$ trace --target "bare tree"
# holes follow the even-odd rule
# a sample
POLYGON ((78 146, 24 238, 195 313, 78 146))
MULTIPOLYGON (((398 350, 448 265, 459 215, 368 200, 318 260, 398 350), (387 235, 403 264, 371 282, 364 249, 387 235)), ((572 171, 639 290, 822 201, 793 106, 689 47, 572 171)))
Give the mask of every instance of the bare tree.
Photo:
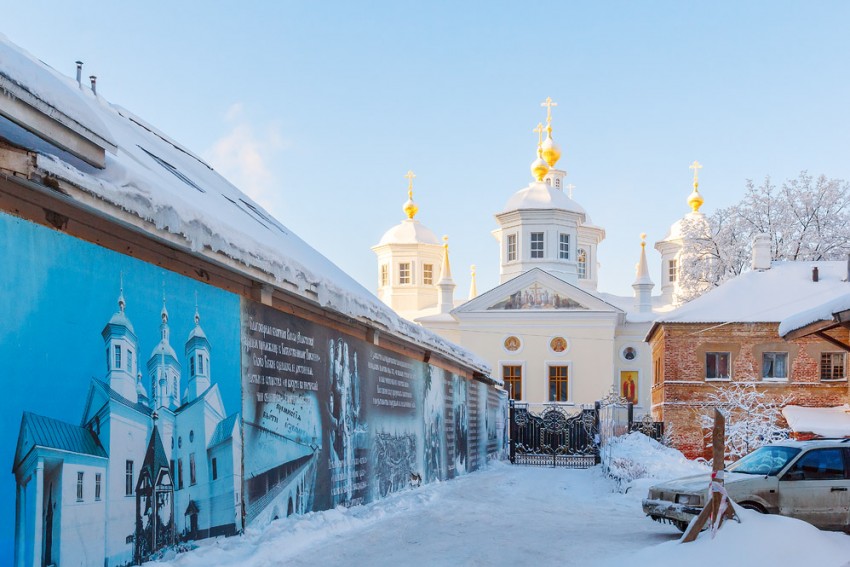
POLYGON ((813 177, 804 171, 795 179, 788 179, 778 189, 768 176, 759 187, 748 179, 745 196, 740 203, 716 211, 708 217, 690 215, 682 223, 683 245, 680 262, 680 302, 688 301, 731 278, 749 269, 753 238, 758 234, 767 234, 770 239, 772 260, 813 261, 843 259, 850 253, 850 184, 840 179, 829 179, 824 176, 813 177))

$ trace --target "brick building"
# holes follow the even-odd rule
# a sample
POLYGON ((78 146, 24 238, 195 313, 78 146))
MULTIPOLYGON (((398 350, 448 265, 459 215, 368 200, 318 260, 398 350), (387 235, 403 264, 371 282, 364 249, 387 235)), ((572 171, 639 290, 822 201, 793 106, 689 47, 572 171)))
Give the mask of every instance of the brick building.
POLYGON ((790 396, 792 404, 809 407, 838 406, 848 402, 847 351, 838 345, 848 343, 848 329, 839 325, 824 330, 822 335, 810 334, 783 338, 779 332, 780 322, 850 294, 846 262, 777 262, 763 264, 656 320, 646 337, 652 353, 653 375, 651 406, 653 416, 673 432, 676 444, 688 457, 707 456, 705 434, 699 423, 698 413, 710 405, 710 397, 716 390, 737 383, 752 384, 774 402, 790 396))

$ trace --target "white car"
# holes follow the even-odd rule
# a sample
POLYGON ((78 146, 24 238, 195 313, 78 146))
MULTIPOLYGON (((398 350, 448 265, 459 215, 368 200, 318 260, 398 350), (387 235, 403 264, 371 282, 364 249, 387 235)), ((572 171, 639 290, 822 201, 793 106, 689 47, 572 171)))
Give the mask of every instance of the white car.
MULTIPOLYGON (((761 447, 728 467, 725 474, 725 486, 730 498, 743 507, 764 513, 779 514, 804 520, 821 529, 850 531, 850 439, 835 440, 784 441, 761 447)), ((710 478, 708 473, 679 479, 652 486, 643 504, 643 511, 655 521, 674 523, 683 532, 692 518, 699 514, 706 502, 710 478)))

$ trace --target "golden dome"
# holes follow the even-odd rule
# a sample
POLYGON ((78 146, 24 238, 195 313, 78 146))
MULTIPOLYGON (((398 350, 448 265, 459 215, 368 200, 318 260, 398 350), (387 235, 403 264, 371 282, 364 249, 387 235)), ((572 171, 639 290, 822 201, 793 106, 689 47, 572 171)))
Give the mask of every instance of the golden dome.
POLYGON ((542 157, 539 157, 532 163, 530 168, 533 176, 538 182, 542 181, 544 177, 549 170, 549 167, 542 157))
POLYGON ((412 220, 418 211, 418 207, 413 200, 412 196, 413 192, 413 180, 416 176, 410 169, 404 177, 408 179, 408 199, 403 206, 403 210, 408 218, 412 220))
POLYGON ((558 145, 554 141, 551 136, 551 132, 548 133, 546 140, 541 144, 542 157, 547 163, 550 168, 554 168, 561 156, 561 151, 558 145))
POLYGON ((694 188, 692 192, 689 196, 687 200, 688 205, 691 207, 693 212, 698 212, 704 201, 703 197, 701 195, 698 190, 698 183, 694 183, 694 188))

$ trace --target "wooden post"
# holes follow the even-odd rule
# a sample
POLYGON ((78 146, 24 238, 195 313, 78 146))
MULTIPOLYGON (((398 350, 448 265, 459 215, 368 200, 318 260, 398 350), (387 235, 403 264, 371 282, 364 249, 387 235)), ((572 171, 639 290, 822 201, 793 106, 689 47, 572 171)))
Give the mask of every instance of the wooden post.
MULTIPOLYGON (((725 418, 716 408, 712 436, 712 443, 713 467, 712 480, 723 484, 722 474, 719 479, 717 473, 723 470, 725 465, 725 418)), ((695 540, 709 518, 716 518, 720 508, 721 495, 716 492, 711 492, 711 501, 706 503, 701 512, 682 536, 681 543, 687 543, 695 540)))

